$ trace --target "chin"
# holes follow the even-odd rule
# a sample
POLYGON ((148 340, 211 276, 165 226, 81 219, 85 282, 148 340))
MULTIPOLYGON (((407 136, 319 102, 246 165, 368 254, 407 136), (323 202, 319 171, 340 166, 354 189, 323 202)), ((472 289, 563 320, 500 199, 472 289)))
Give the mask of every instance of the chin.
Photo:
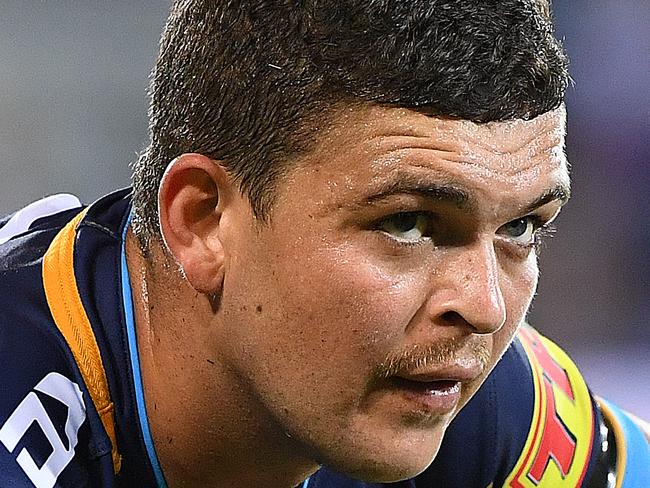
POLYGON ((407 459, 400 459, 400 456, 383 459, 365 459, 361 465, 353 466, 350 465, 335 469, 353 478, 368 482, 379 483, 393 483, 412 478, 423 472, 433 461, 438 450, 430 456, 423 459, 421 455, 407 459))
POLYGON ((395 433, 381 443, 377 438, 365 445, 356 443, 347 449, 338 449, 335 455, 323 463, 336 471, 354 478, 368 482, 381 483, 392 483, 415 477, 426 469, 433 461, 439 450, 444 433, 444 427, 437 430, 412 433, 405 432, 395 433))

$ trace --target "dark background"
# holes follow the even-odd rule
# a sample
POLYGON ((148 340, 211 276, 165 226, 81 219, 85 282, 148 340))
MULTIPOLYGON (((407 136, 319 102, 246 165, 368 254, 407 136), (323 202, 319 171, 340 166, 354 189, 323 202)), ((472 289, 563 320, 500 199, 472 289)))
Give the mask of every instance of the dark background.
MULTIPOLYGON (((567 101, 569 116, 568 154, 573 166, 573 198, 558 221, 558 232, 541 253, 542 273, 539 292, 529 318, 539 329, 563 345, 578 362, 593 389, 643 417, 650 418, 650 336, 647 325, 650 314, 650 52, 650 2, 644 0, 554 0, 558 32, 572 60, 571 70, 575 85, 569 90, 567 101)), ((4 0, 0 12, 0 215, 50 193, 71 192, 87 202, 110 190, 129 185, 130 164, 146 143, 148 74, 157 50, 157 43, 169 5, 169 0, 110 1, 82 0, 4 0)))

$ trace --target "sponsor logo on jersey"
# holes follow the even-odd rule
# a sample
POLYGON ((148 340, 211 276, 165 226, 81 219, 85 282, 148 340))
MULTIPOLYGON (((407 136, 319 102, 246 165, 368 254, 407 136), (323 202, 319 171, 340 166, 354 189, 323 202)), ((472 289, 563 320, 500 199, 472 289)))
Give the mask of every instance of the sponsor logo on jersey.
POLYGON ((10 453, 14 455, 16 461, 36 488, 52 488, 63 471, 76 454, 74 450, 78 442, 78 432, 86 417, 81 391, 78 385, 59 373, 53 372, 45 376, 21 402, 0 429, 0 441, 10 453), (51 454, 39 468, 34 458, 38 458, 30 448, 35 449, 35 446, 25 445, 19 452, 15 452, 20 442, 26 435, 31 426, 36 424, 51 447, 51 454), (60 402, 67 407, 67 417, 64 428, 66 443, 61 437, 37 393, 44 394, 60 402))
POLYGON ((565 488, 580 486, 588 466, 594 432, 592 403, 587 387, 576 366, 558 346, 529 328, 521 328, 519 337, 528 357, 531 366, 535 392, 535 402, 531 426, 524 449, 512 472, 506 481, 505 486, 513 488, 565 488))

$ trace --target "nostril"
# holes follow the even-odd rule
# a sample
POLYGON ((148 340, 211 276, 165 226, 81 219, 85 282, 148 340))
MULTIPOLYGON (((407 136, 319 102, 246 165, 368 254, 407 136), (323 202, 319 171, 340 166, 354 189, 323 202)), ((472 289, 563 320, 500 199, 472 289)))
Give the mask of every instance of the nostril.
POLYGON ((453 310, 450 310, 438 316, 439 321, 442 325, 450 327, 463 328, 467 329, 468 332, 479 334, 490 334, 498 330, 502 327, 504 320, 489 319, 483 315, 475 316, 469 315, 465 316, 461 313, 453 310))
POLYGON ((442 322, 447 325, 454 326, 463 326, 469 325, 465 319, 456 311, 448 311, 439 316, 442 322))

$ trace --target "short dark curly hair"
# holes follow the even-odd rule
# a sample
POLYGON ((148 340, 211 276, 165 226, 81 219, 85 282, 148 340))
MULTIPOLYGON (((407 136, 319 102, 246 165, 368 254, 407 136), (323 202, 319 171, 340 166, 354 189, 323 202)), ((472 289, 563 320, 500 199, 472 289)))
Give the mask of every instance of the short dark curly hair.
POLYGON ((559 41, 554 36, 547 0, 179 0, 174 3, 161 42, 160 53, 151 77, 150 144, 134 166, 134 229, 145 247, 152 237, 158 238, 157 190, 168 161, 183 153, 198 152, 222 162, 247 196, 256 215, 264 220, 272 204, 274 184, 296 155, 308 150, 316 132, 326 128, 339 107, 365 103, 411 108, 435 116, 445 116, 482 122, 532 118, 560 106, 568 83, 567 59, 559 41))

